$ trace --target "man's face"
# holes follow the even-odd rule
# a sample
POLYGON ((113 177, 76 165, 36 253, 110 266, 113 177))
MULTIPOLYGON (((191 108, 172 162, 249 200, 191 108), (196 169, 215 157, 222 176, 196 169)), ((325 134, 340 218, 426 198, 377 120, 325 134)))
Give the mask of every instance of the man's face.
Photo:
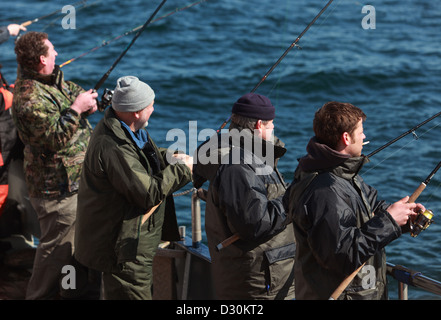
POLYGON ((267 141, 272 141, 273 137, 274 129, 274 123, 272 119, 265 124, 262 121, 261 130, 262 128, 261 135, 262 139, 266 140, 267 141))
POLYGON ((366 137, 363 131, 363 124, 361 119, 358 123, 356 128, 350 137, 351 137, 351 142, 349 146, 348 144, 347 150, 349 154, 353 157, 356 157, 361 156, 362 152, 363 145, 363 141, 366 137))
POLYGON ((154 106, 154 100, 151 104, 142 110, 140 112, 139 124, 137 126, 138 128, 136 129, 141 129, 147 127, 149 119, 154 110, 153 104, 154 106))
POLYGON ((52 74, 55 67, 55 61, 56 57, 58 54, 55 50, 53 44, 47 39, 45 39, 44 42, 47 47, 48 47, 48 51, 46 56, 42 56, 40 57, 42 65, 44 66, 41 72, 41 73, 46 74, 52 74))

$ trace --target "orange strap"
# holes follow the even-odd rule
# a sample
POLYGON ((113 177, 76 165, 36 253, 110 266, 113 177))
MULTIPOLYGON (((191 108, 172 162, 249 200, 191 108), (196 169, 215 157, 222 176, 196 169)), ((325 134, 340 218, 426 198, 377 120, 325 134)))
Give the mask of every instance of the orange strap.
MULTIPOLYGON (((8 110, 12 105, 13 94, 3 86, 1 86, 0 89, 0 93, 1 95, 2 93, 5 104, 5 110, 8 110)), ((1 153, 1 145, 0 148, 0 166, 3 166, 4 164, 3 159, 1 153)))
POLYGON ((8 110, 12 105, 13 98, 13 94, 8 90, 4 87, 0 87, 0 92, 3 96, 3 97, 5 104, 5 110, 8 110))
POLYGON ((4 204, 6 201, 6 200, 8 193, 8 185, 0 185, 0 216, 3 211, 4 205, 4 204))
MULTIPOLYGON (((0 89, 0 93, 1 95, 2 93, 5 104, 5 110, 7 110, 12 106, 13 94, 3 86, 1 86, 0 89)), ((0 216, 3 210, 3 204, 5 203, 8 193, 8 185, 0 185, 0 216)), ((1 154, 1 146, 0 149, 0 166, 3 166, 4 164, 3 158, 1 154)))

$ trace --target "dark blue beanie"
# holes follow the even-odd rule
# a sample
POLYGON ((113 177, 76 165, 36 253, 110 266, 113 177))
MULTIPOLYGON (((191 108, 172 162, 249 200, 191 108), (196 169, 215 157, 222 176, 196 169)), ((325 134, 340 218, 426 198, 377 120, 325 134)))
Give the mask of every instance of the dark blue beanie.
POLYGON ((234 104, 232 109, 232 113, 240 115, 246 117, 261 120, 273 120, 275 117, 275 108, 267 97, 258 94, 252 93, 247 93, 238 99, 234 104))

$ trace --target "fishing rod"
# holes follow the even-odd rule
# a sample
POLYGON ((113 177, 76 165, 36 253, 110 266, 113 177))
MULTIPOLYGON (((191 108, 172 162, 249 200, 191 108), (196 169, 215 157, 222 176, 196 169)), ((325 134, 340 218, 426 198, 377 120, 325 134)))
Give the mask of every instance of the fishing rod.
MULTIPOLYGON (((73 62, 76 60, 81 58, 99 49, 108 45, 113 42, 118 40, 137 31, 141 28, 142 28, 142 24, 112 39, 105 41, 100 45, 93 48, 74 58, 70 59, 63 63, 59 66, 60 68, 73 62)), ((171 12, 160 17, 150 22, 149 24, 151 24, 158 21, 168 17, 174 14, 187 9, 204 2, 209 1, 207 0, 202 0, 195 2, 181 8, 176 8, 176 10, 172 11, 171 12)))
POLYGON ((384 145, 380 147, 371 153, 367 156, 369 158, 394 143, 411 133, 415 134, 415 131, 424 125, 437 117, 441 115, 441 112, 438 112, 438 113, 420 123, 411 129, 407 131, 399 136, 397 138, 393 139, 384 145))
POLYGON ((415 191, 409 199, 409 201, 410 203, 415 202, 416 198, 418 198, 421 193, 426 187, 429 183, 430 181, 439 169, 440 169, 441 165, 441 161, 440 161, 435 168, 420 185, 415 191))
MULTIPOLYGON (((285 51, 282 55, 271 67, 265 74, 261 79, 257 85, 251 90, 251 93, 254 93, 258 88, 266 79, 272 72, 280 63, 291 50, 292 48, 296 47, 300 48, 297 44, 302 37, 330 5, 333 1, 334 0, 330 0, 321 10, 307 26, 299 35, 296 39, 285 51)), ((219 132, 219 131, 223 129, 230 120, 231 118, 231 114, 224 122, 217 131, 219 132)))
MULTIPOLYGON (((369 158, 401 139, 411 133, 413 133, 419 128, 437 117, 441 115, 441 111, 427 119, 417 125, 399 136, 397 138, 393 139, 384 145, 374 151, 367 156, 369 158)), ((219 251, 223 249, 240 239, 239 235, 236 233, 231 236, 220 243, 216 246, 216 250, 219 251)), ((418 194, 414 193, 411 197, 418 197, 419 195, 436 172, 441 167, 441 161, 436 168, 432 172, 425 181, 421 183, 420 188, 419 186, 420 191, 418 194)), ((411 201, 409 202, 414 202, 416 198, 411 201)))
MULTIPOLYGON (((256 91, 259 86, 263 83, 272 71, 276 68, 289 52, 293 48, 297 46, 298 47, 297 43, 322 14, 330 5, 334 0, 330 0, 321 10, 307 26, 299 35, 296 39, 285 51, 280 57, 270 68, 261 79, 257 85, 252 89, 252 93, 256 91)), ((239 235, 236 233, 231 236, 220 243, 216 246, 216 250, 219 251, 227 247, 233 243, 240 239, 239 235)), ((231 118, 231 114, 224 122, 217 131, 218 132, 223 129, 230 120, 231 118)))
MULTIPOLYGON (((409 229, 412 237, 417 237, 420 232, 427 229, 433 221, 433 213, 431 210, 427 210, 424 212, 419 212, 413 223, 409 218, 407 225, 406 225, 409 229)), ((347 287, 354 278, 363 267, 366 264, 364 263, 347 277, 343 281, 335 290, 330 296, 329 300, 336 300, 347 287)), ((441 165, 441 160, 436 167, 420 185, 408 199, 408 203, 414 203, 438 170, 440 169, 441 165)))
MULTIPOLYGON (((95 86, 94 89, 95 92, 98 91, 107 79, 112 71, 131 47, 144 30, 150 23, 157 13, 161 8, 167 0, 163 0, 153 13, 138 32, 137 32, 132 40, 126 48, 115 61, 106 73, 102 77, 95 86)), ((99 111, 104 111, 105 107, 110 103, 113 93, 110 89, 106 89, 102 96, 102 100, 97 102, 98 107, 99 111)))
MULTIPOLYGON (((54 15, 61 12, 62 10, 62 8, 43 16, 36 18, 35 19, 26 21, 21 24, 24 27, 26 27, 41 20, 45 19, 54 15)), ((75 7, 75 6, 80 5, 88 1, 86 0, 81 0, 71 5, 75 7)))

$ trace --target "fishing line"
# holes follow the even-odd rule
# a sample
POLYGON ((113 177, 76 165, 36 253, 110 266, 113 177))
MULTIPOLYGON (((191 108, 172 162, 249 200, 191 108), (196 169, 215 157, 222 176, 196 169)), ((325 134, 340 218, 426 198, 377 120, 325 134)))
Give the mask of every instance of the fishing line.
MULTIPOLYGON (((318 19, 327 9, 331 4, 334 0, 329 0, 327 3, 313 19, 304 29, 297 37, 295 41, 291 43, 291 44, 278 59, 270 68, 264 75, 254 88, 251 91, 253 94, 259 87, 267 78, 272 72, 281 62, 294 47, 298 47, 297 43, 298 43, 303 36, 315 23, 318 19)), ((222 124, 216 132, 220 132, 226 125, 231 119, 231 114, 222 124)))
MULTIPOLYGON (((118 57, 105 74, 101 78, 95 86, 93 90, 97 92, 107 79, 113 70, 121 60, 142 33, 148 26, 152 20, 163 6, 167 0, 162 0, 162 1, 152 14, 144 24, 140 30, 136 33, 132 40, 129 44, 118 57)), ((98 111, 104 111, 110 102, 111 96, 109 100, 109 93, 112 95, 114 94, 109 92, 111 90, 105 90, 101 101, 97 100, 98 111)))
MULTIPOLYGON (((78 11, 92 6, 97 4, 98 3, 102 1, 100 0, 96 0, 95 2, 91 3, 86 3, 80 7, 76 8, 77 13, 78 11)), ((59 17, 57 17, 45 25, 43 27, 41 31, 44 32, 50 27, 58 20, 61 18, 59 17)))
MULTIPOLYGON (((103 41, 100 45, 93 48, 74 58, 72 58, 59 65, 60 68, 73 62, 85 56, 118 40, 130 34, 139 30, 142 26, 143 25, 141 25, 127 31, 124 33, 113 38, 112 39, 103 41)), ((178 7, 174 10, 169 13, 162 16, 150 22, 149 24, 159 21, 170 16, 174 14, 185 10, 195 6, 201 3, 209 1, 210 0, 200 0, 195 2, 181 8, 178 7)))
MULTIPOLYGON (((428 203, 429 203, 431 199, 432 199, 435 194, 439 194, 439 190, 441 187, 441 181, 440 181, 437 186, 435 190, 433 190, 433 191, 429 196, 426 201, 428 203)), ((438 200, 440 199, 436 199, 434 200, 438 200)))
POLYGON ((414 138, 405 144, 400 148, 393 152, 389 152, 384 159, 379 162, 371 168, 365 171, 366 174, 380 165, 385 161, 389 159, 412 143, 413 143, 418 140, 429 132, 433 130, 441 125, 441 123, 437 123, 432 127, 428 129, 422 133, 417 135, 413 134, 413 136, 414 138))
MULTIPOLYGON (((49 14, 36 18, 32 20, 29 20, 20 24, 25 27, 26 27, 34 23, 36 23, 47 18, 59 13, 64 9, 62 8, 61 8, 49 14)), ((84 4, 88 1, 86 0, 81 0, 70 5, 75 7, 78 5, 84 4)))
MULTIPOLYGON (((327 20, 333 12, 337 9, 340 4, 342 0, 339 0, 335 2, 335 4, 330 10, 323 18, 321 22, 317 24, 317 28, 309 34, 313 35, 318 31, 327 20)), ((276 80, 274 84, 269 90, 267 94, 267 96, 269 96, 279 84, 282 78, 281 74, 280 77, 276 80)), ((303 44, 307 44, 307 40, 306 42, 304 42, 303 41, 301 46, 297 46, 297 49, 298 49, 302 50, 306 46, 303 44)), ((298 50, 294 53, 294 56, 297 55, 299 50, 298 50)))

